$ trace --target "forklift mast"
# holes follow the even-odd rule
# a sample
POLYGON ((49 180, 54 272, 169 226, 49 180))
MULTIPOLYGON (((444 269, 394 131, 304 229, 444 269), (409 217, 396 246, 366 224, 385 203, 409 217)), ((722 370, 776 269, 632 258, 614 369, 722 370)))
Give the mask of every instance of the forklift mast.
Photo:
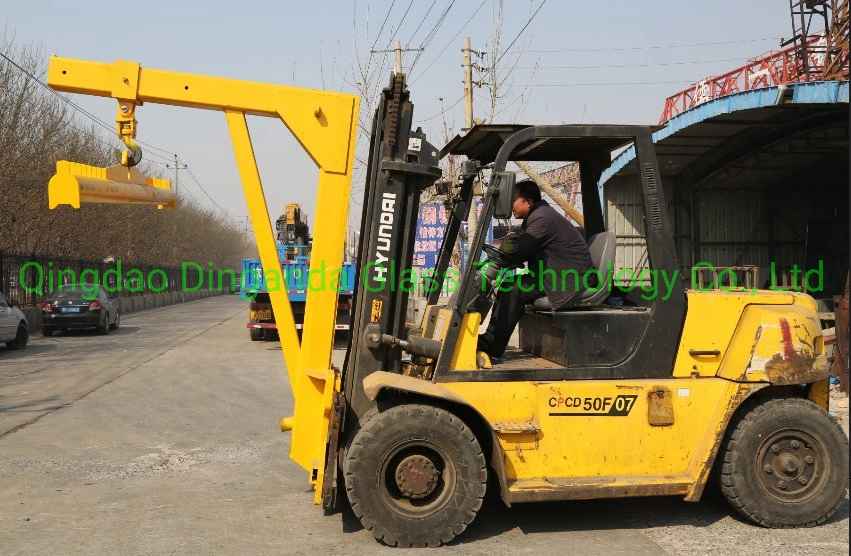
POLYGON ((413 108, 405 82, 404 74, 396 74, 382 93, 374 117, 363 204, 358 259, 359 279, 356 288, 349 345, 342 375, 343 391, 347 408, 346 420, 353 419, 352 426, 375 404, 364 395, 362 382, 366 375, 376 371, 401 372, 402 347, 387 340, 405 338, 407 334, 406 318, 409 294, 418 282, 412 264, 417 220, 422 190, 431 185, 440 175, 438 150, 426 141, 424 132, 411 130, 413 108))

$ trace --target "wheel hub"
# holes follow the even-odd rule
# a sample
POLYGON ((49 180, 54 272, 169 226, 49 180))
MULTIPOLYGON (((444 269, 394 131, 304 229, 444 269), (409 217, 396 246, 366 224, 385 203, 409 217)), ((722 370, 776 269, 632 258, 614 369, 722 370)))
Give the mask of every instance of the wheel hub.
POLYGON ((780 467, 786 474, 793 475, 797 473, 799 468, 797 459, 793 456, 788 454, 784 454, 784 456, 780 458, 780 467))
POLYGON ((798 501, 809 497, 817 488, 817 482, 825 474, 819 452, 814 447, 814 441, 804 431, 782 431, 773 435, 764 442, 758 454, 759 469, 763 469, 759 476, 759 481, 773 497, 786 501, 798 501))
POLYGON ((424 498, 431 494, 436 488, 440 474, 435 465, 429 458, 421 455, 413 455, 404 458, 400 461, 395 473, 396 484, 402 494, 411 499, 419 499, 424 498))

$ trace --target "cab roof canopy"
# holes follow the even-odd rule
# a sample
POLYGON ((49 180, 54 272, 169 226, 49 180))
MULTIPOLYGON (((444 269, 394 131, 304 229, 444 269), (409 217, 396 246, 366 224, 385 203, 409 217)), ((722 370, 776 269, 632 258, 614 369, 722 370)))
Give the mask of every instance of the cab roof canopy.
MULTIPOLYGON (((521 143, 510 157, 513 161, 578 161, 590 155, 595 155, 603 152, 610 153, 633 142, 627 137, 554 137, 550 138, 535 138, 521 143)), ((514 124, 503 125, 497 124, 474 125, 464 136, 458 135, 443 147, 440 153, 441 159, 449 154, 456 155, 463 155, 472 160, 477 160, 483 165, 494 161, 499 150, 508 138, 518 131, 534 126, 514 124)), ((594 126, 570 126, 574 132, 594 126)), ((535 126, 544 128, 561 126, 535 126)))

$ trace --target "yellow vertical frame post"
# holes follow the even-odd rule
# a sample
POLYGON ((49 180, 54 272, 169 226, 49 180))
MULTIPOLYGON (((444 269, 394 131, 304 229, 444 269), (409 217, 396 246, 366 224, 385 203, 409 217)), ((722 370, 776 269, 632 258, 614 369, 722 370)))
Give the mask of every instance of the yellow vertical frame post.
POLYGON ((344 242, 351 182, 349 174, 320 173, 317 207, 322 209, 322 224, 315 227, 308 279, 314 281, 313 288, 320 287, 319 291, 313 291, 309 282, 302 340, 302 363, 304 367, 303 381, 297 390, 300 397, 295 406, 294 419, 298 426, 294 430, 290 457, 304 466, 314 469, 316 474, 314 500, 317 504, 321 502, 326 450, 326 439, 333 402, 333 396, 339 387, 331 363, 331 352, 322 348, 327 345, 333 345, 339 294, 337 290, 341 276, 344 242), (323 409, 322 421, 315 419, 316 409, 320 404, 323 409), (324 284, 320 285, 315 282, 324 273, 324 284))
POLYGON ((359 103, 357 97, 324 93, 321 97, 306 98, 291 97, 290 102, 279 105, 278 114, 319 168, 317 203, 308 279, 298 384, 292 385, 295 399, 290 457, 297 463, 311 472, 311 482, 315 484, 314 503, 321 503, 328 434, 334 394, 340 387, 331 364, 331 359, 339 294, 336 286, 341 277, 342 261, 349 206, 359 103))
POLYGON ((294 396, 296 391, 301 369, 300 358, 300 348, 293 315, 285 284, 281 275, 281 267, 268 214, 268 210, 244 112, 226 110, 225 112, 240 175, 264 273, 265 274, 277 270, 280 279, 277 286, 269 289, 282 349, 284 363, 287 369, 294 396))

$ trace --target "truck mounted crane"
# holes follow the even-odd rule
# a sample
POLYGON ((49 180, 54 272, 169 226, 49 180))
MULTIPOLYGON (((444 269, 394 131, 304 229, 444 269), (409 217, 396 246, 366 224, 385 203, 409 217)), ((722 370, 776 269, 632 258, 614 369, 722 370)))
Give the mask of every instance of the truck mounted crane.
MULTIPOLYGON (((303 218, 300 204, 288 203, 283 214, 276 220, 276 243, 282 271, 270 281, 274 287, 286 288, 297 330, 302 331, 304 324, 307 291, 310 287, 310 253, 312 245, 307 222, 303 218)), ((241 297, 249 300, 249 320, 247 324, 251 340, 258 341, 277 334, 277 325, 261 261, 256 259, 244 259, 242 263, 241 282, 241 297)), ((349 330, 350 312, 355 280, 355 263, 350 261, 344 261, 341 269, 340 280, 334 285, 339 293, 335 331, 345 332, 349 330)))

